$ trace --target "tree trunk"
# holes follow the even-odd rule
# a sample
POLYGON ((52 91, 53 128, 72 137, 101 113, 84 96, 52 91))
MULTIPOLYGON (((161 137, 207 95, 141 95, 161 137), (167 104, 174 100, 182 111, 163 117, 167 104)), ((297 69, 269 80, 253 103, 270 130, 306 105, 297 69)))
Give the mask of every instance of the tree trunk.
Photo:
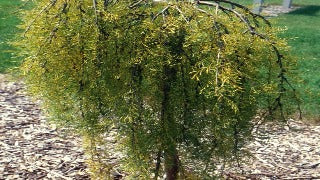
POLYGON ((176 147, 172 147, 166 151, 165 152, 164 158, 165 162, 165 167, 166 179, 169 180, 177 180, 178 176, 179 168, 179 164, 178 156, 177 152, 176 147))
POLYGON ((168 180, 176 180, 178 177, 179 168, 178 161, 177 145, 176 138, 176 131, 177 129, 173 111, 172 102, 171 104, 172 99, 170 98, 171 94, 172 86, 176 79, 176 70, 172 67, 165 65, 163 69, 164 73, 162 85, 163 96, 162 103, 161 118, 163 130, 164 138, 163 136, 164 158, 164 163, 166 178, 168 180))

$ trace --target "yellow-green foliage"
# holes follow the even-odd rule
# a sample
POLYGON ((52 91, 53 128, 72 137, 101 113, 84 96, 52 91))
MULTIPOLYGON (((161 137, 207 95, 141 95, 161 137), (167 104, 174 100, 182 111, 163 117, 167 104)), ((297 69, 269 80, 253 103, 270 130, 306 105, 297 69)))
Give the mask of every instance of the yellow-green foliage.
POLYGON ((104 139, 98 136, 94 136, 94 137, 88 134, 85 134, 83 140, 83 144, 85 152, 86 158, 86 163, 88 167, 88 174, 89 172, 91 178, 93 179, 97 179, 101 180, 106 179, 112 179, 112 175, 111 177, 113 167, 106 162, 105 159, 109 159, 106 153, 100 149, 97 149, 97 146, 100 146, 106 144, 100 140, 104 139))
POLYGON ((202 7, 186 1, 159 3, 147 1, 130 8, 134 2, 129 0, 111 1, 106 6, 103 1, 81 0, 43 0, 35 2, 35 8, 24 15, 26 33, 20 44, 25 60, 22 67, 31 90, 36 96, 42 99, 49 113, 57 122, 71 126, 80 131, 93 137, 106 133, 113 127, 117 128, 118 144, 126 156, 123 167, 132 177, 149 178, 155 171, 155 160, 159 153, 164 159, 165 165, 161 161, 159 174, 164 174, 163 170, 176 154, 179 158, 180 173, 186 168, 202 177, 211 176, 215 168, 215 163, 220 157, 231 162, 238 155, 245 141, 250 139, 251 120, 256 114, 258 109, 274 110, 282 105, 280 98, 284 96, 283 86, 285 82, 283 69, 291 62, 285 58, 288 50, 284 42, 276 38, 274 29, 262 23, 258 17, 253 17, 242 9, 237 9, 255 29, 250 33, 248 25, 232 12, 227 15, 219 9, 202 7), (252 22, 260 23, 259 27, 252 22), (282 54, 277 56, 277 50, 282 54))

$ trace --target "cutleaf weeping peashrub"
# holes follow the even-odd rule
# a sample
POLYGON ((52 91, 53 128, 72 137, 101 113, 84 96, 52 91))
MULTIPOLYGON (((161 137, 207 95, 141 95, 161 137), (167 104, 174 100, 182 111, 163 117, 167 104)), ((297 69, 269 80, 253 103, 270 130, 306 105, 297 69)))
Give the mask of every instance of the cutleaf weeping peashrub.
MULTIPOLYGON (((292 62, 288 55, 288 48, 285 42, 276 37, 276 32, 262 16, 251 13, 246 7, 225 0, 205 1, 180 1, 154 2, 150 0, 131 1, 73 0, 43 0, 35 2, 35 8, 24 13, 24 37, 19 44, 25 59, 22 67, 31 91, 41 99, 51 117, 57 122, 70 126, 84 134, 90 141, 90 147, 95 150, 103 141, 104 136, 116 128, 117 145, 124 156, 120 164, 130 177, 141 179, 157 178, 165 174, 168 179, 187 178, 191 173, 193 177, 214 177, 217 163, 239 161, 244 143, 250 139, 253 126, 252 120, 259 112, 264 118, 270 115, 277 115, 283 120, 287 109, 283 104, 294 91, 286 76, 286 70, 291 68, 292 62)), ((104 174, 112 168, 108 167, 98 173, 104 174)))

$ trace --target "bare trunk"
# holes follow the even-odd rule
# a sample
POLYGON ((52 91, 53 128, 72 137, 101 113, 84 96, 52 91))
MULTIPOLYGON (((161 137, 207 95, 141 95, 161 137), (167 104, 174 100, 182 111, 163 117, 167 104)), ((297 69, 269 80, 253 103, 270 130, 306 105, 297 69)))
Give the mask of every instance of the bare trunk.
POLYGON ((174 180, 178 179, 179 166, 178 162, 179 163, 177 151, 175 147, 173 147, 171 148, 165 152, 165 167, 166 179, 169 180, 174 180))
POLYGON ((172 88, 171 86, 176 79, 176 70, 173 68, 168 66, 164 66, 164 72, 163 85, 162 89, 163 93, 162 108, 161 117, 163 129, 163 132, 165 135, 163 139, 164 155, 164 163, 166 178, 168 180, 176 180, 178 177, 179 168, 178 161, 177 144, 175 134, 177 129, 176 127, 176 123, 174 118, 170 96, 170 95, 172 88))

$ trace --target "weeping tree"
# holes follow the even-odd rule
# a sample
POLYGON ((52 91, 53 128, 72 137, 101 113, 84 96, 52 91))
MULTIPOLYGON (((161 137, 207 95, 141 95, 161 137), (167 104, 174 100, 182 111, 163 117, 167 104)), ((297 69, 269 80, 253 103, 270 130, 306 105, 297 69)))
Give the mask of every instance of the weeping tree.
POLYGON ((121 167, 134 179, 156 179, 164 175, 170 180, 187 178, 188 173, 203 178, 211 178, 216 175, 216 166, 221 162, 236 162, 243 154, 242 150, 245 142, 250 141, 254 117, 258 115, 266 120, 271 115, 282 121, 290 110, 283 104, 293 98, 294 90, 287 79, 286 73, 293 63, 288 54, 288 48, 283 40, 276 37, 277 30, 271 27, 269 22, 261 16, 250 12, 246 7, 227 0, 197 1, 183 0, 178 1, 126 0, 119 1, 97 0, 42 0, 34 2, 34 9, 24 12, 23 39, 18 43, 24 60, 22 68, 31 92, 42 101, 45 108, 52 119, 79 132, 90 140, 92 149, 96 149, 102 141, 97 142, 96 138, 106 136, 110 131, 116 129, 117 147, 122 153, 121 167))

